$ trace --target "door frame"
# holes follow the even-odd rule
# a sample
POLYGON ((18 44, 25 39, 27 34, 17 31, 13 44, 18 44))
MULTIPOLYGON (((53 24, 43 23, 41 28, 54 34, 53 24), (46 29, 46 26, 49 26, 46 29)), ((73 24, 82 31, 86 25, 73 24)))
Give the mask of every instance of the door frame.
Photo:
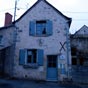
POLYGON ((58 81, 58 55, 47 55, 46 68, 46 81, 58 81), (56 56, 56 67, 57 79, 55 80, 51 80, 47 79, 48 69, 48 56, 56 56))

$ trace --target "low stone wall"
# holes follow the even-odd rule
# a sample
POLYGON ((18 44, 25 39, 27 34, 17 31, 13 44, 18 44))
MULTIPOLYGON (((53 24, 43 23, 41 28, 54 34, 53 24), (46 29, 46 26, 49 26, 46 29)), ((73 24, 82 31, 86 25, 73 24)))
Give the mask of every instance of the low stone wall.
POLYGON ((81 83, 88 83, 88 66, 72 66, 72 72, 71 70, 72 79, 74 82, 81 83))

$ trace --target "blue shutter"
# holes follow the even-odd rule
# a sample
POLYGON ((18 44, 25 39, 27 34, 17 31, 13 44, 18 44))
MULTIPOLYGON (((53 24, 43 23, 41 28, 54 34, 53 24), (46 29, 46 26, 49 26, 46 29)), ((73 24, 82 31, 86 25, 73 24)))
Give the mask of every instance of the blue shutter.
POLYGON ((52 21, 48 20, 46 24, 46 31, 48 35, 52 35, 52 30, 53 32, 52 25, 52 21))
POLYGON ((37 55, 38 65, 41 66, 42 66, 44 61, 43 62, 44 58, 44 51, 39 49, 37 51, 37 55))
POLYGON ((25 60, 26 50, 22 49, 19 51, 19 63, 20 65, 24 65, 25 64, 25 60))
POLYGON ((29 32, 30 35, 35 35, 35 28, 36 22, 34 21, 30 21, 30 25, 29 32))

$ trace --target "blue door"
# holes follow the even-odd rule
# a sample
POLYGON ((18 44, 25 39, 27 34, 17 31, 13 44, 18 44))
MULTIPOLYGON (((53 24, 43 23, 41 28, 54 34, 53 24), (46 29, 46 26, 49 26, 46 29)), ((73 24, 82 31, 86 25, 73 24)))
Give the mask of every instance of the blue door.
POLYGON ((57 81, 58 77, 57 64, 57 56, 55 55, 48 55, 47 58, 47 80, 50 81, 57 81))

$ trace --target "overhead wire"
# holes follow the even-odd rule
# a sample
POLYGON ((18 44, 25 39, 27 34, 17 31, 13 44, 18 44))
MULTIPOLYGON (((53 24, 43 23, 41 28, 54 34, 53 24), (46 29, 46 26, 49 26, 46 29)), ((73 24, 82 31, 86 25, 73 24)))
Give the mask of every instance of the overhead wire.
MULTIPOLYGON (((80 15, 84 14, 88 14, 88 11, 85 12, 81 11, 83 12, 75 11, 77 12, 73 11, 61 11, 64 13, 77 14, 82 14, 80 15)), ((74 19, 73 17, 73 21, 88 21, 88 19, 74 19)), ((0 13, 3 12, 10 10, 13 10, 15 8, 10 8, 8 9, 0 10, 0 13)), ((16 8, 19 9, 25 9, 27 8, 23 8, 19 7, 21 8, 16 8)))

